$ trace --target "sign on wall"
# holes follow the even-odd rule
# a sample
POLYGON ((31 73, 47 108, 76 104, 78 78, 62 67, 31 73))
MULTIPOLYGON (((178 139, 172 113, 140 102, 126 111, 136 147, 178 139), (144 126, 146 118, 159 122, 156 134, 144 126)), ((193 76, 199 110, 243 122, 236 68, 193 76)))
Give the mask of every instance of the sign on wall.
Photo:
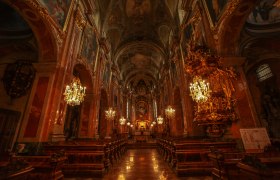
POLYGON ((245 150, 247 151, 245 152, 252 152, 250 153, 257 152, 263 152, 265 147, 271 144, 267 131, 265 128, 252 128, 248 129, 240 129, 241 136, 245 150))

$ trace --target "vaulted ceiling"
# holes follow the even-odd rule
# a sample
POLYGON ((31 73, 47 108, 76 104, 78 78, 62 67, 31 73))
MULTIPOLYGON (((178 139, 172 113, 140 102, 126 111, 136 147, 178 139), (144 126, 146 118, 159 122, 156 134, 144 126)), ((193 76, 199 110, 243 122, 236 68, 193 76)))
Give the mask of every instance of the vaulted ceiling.
POLYGON ((161 67, 168 58, 169 51, 168 44, 175 30, 176 24, 178 1, 176 0, 104 0, 99 0, 100 14, 103 31, 107 38, 111 46, 111 56, 115 64, 119 69, 121 77, 125 84, 137 84, 138 81, 143 80, 147 83, 152 82, 155 86, 157 77, 161 67))

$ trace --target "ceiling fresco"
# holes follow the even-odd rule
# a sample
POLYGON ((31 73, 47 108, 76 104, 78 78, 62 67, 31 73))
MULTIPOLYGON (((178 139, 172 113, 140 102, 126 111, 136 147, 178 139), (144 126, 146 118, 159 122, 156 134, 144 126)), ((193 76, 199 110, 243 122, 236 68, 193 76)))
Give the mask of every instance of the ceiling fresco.
POLYGON ((280 22, 280 1, 278 0, 261 0, 257 5, 249 16, 247 20, 248 23, 257 25, 261 25, 272 24, 280 22))
POLYGON ((27 22, 25 21, 19 13, 9 6, 1 2, 0 3, 0 11, 2 15, 0 18, 1 27, 0 28, 0 52, 1 56, 0 61, 12 62, 16 60, 29 60, 33 61, 37 60, 38 56, 38 46, 33 33, 27 22))
MULTIPOLYGON (((107 13, 103 14, 107 17, 104 18, 103 26, 104 32, 111 47, 111 51, 114 62, 118 68, 121 76, 126 86, 132 83, 138 83, 139 79, 144 79, 147 81, 152 81, 155 86, 161 66, 168 60, 168 45, 170 37, 175 30, 174 26, 175 22, 174 12, 176 11, 178 0, 171 1, 153 0, 116 0, 114 1, 110 1, 110 5, 106 6, 107 13)), ((101 5, 105 7, 104 3, 100 1, 101 5)))

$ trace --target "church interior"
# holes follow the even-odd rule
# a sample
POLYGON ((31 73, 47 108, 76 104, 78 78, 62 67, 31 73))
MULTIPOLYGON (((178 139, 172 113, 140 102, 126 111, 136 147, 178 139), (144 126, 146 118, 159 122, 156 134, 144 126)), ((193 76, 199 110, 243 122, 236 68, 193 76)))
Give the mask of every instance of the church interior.
POLYGON ((280 173, 280 61, 280 0, 70 0, 0 0, 0 179, 26 180, 33 179, 47 180, 52 179, 116 179, 120 180, 137 179, 158 179, 162 180, 185 179, 205 180, 212 179, 280 179, 280 173))

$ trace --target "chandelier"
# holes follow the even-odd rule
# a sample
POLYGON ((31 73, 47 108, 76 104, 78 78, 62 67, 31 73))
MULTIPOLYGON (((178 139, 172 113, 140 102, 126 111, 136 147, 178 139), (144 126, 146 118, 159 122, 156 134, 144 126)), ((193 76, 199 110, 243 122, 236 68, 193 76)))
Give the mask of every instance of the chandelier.
POLYGON ((163 124, 163 119, 160 115, 158 118, 157 116, 157 120, 158 124, 163 124))
POLYGON ((190 94, 194 101, 195 100, 197 102, 203 102, 207 101, 207 100, 210 96, 211 91, 209 87, 209 83, 207 81, 207 83, 199 76, 195 76, 193 79, 193 83, 190 83, 190 94))
POLYGON ((124 117, 122 117, 119 119, 120 125, 124 125, 126 120, 124 117))
POLYGON ((116 111, 112 109, 114 108, 110 107, 109 106, 108 110, 105 111, 105 116, 107 120, 113 120, 116 114, 116 111))
POLYGON ((82 86, 79 78, 75 77, 74 77, 70 85, 67 85, 64 94, 64 99, 67 103, 69 105, 73 106, 80 105, 81 102, 83 102, 85 94, 86 87, 84 87, 82 86))
POLYGON ((170 105, 165 109, 165 113, 167 117, 167 118, 171 119, 174 118, 175 114, 175 109, 173 109, 170 105))

